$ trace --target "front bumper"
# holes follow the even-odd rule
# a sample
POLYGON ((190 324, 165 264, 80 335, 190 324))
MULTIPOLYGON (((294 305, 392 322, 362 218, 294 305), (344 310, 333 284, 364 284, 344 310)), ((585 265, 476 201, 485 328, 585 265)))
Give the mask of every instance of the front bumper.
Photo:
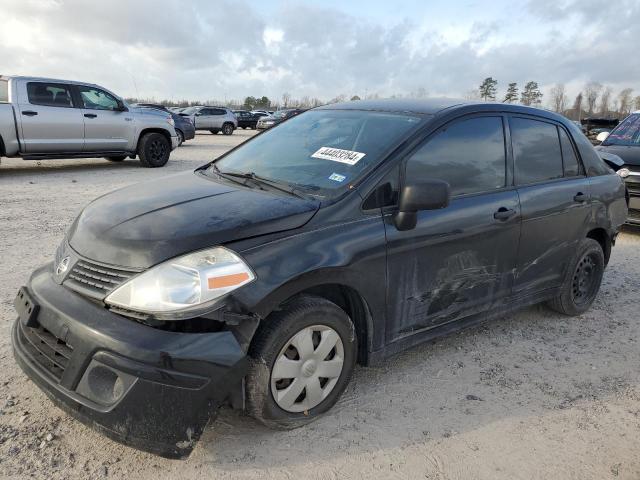
POLYGON ((172 150, 176 149, 179 145, 179 137, 176 135, 171 137, 172 150))
POLYGON ((29 281, 25 291, 37 306, 37 318, 15 322, 12 331, 12 340, 15 358, 26 374, 61 408, 79 420, 118 441, 142 450, 172 458, 180 458, 189 455, 210 417, 227 398, 232 390, 240 385, 247 368, 246 356, 233 334, 226 331, 211 333, 177 333, 155 329, 117 315, 53 282, 50 264, 35 271, 29 281))

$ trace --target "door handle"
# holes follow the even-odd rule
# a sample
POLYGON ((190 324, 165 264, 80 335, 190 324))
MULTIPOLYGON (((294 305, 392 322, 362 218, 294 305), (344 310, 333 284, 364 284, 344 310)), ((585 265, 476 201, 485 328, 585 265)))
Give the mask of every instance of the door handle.
POLYGON ((516 211, 513 209, 508 209, 505 207, 500 207, 494 214, 494 219, 503 221, 508 219, 515 215, 516 211))
POLYGON ((22 111, 21 113, 26 116, 34 116, 38 115, 38 112, 28 110, 30 111, 22 111))
POLYGON ((90 118, 95 118, 98 116, 95 114, 88 113, 83 115, 85 116, 83 117, 90 118))
POLYGON ((573 198, 575 202, 583 203, 583 202, 587 201, 588 198, 587 195, 582 193, 583 192, 578 192, 573 198))

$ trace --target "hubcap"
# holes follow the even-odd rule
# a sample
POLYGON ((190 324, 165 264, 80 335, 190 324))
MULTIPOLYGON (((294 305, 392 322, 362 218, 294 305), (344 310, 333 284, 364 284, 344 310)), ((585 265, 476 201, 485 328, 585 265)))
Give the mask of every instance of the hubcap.
POLYGON ((593 295, 597 280, 597 266, 591 255, 586 255, 581 259, 576 267, 572 282, 572 294, 574 302, 579 305, 588 302, 593 295))
POLYGON ((304 412, 317 406, 328 396, 335 386, 342 372, 344 363, 344 350, 342 341, 336 331, 325 325, 314 325, 303 329, 289 339, 278 355, 274 363, 271 374, 271 389, 272 395, 278 406, 287 412, 304 412))

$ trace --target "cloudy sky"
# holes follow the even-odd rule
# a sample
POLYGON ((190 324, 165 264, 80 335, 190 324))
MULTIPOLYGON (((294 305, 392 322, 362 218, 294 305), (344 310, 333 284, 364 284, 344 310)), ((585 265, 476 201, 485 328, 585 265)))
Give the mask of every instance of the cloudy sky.
POLYGON ((228 1, 198 0, 167 1, 159 0, 0 0, 0 73, 33 75, 75 79, 99 83, 122 95, 161 99, 239 99, 249 95, 279 98, 286 91, 294 97, 308 96, 329 99, 337 95, 400 94, 407 95, 422 89, 435 96, 462 96, 490 75, 499 80, 499 93, 503 92, 508 82, 538 81, 545 89, 559 82, 567 84, 568 91, 574 95, 585 82, 592 80, 611 85, 615 90, 631 86, 640 95, 640 63, 637 59, 637 46, 640 39, 640 0, 618 0, 606 3, 601 0, 478 0, 340 1, 336 0, 228 1))

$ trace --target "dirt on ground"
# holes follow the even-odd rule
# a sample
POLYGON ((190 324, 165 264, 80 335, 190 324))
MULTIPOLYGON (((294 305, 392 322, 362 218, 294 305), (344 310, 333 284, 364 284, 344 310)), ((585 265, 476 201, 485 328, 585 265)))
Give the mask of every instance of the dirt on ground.
POLYGON ((0 168, 0 477, 56 479, 86 478, 185 479, 189 478, 322 479, 352 478, 469 479, 640 479, 640 231, 625 229, 614 249, 599 296, 590 311, 577 318, 564 317, 539 305, 399 354, 378 368, 358 368, 348 389, 334 409, 311 426, 292 431, 271 431, 239 413, 225 408, 210 424, 188 460, 168 460, 114 443, 63 413, 24 375, 14 361, 10 343, 10 327, 15 317, 12 298, 34 268, 51 260, 68 226, 86 203, 104 193, 139 181, 197 167, 251 136, 252 132, 239 130, 230 137, 203 134, 173 152, 169 165, 160 169, 144 169, 134 160, 118 163, 90 160, 28 162, 3 159, 0 168))

